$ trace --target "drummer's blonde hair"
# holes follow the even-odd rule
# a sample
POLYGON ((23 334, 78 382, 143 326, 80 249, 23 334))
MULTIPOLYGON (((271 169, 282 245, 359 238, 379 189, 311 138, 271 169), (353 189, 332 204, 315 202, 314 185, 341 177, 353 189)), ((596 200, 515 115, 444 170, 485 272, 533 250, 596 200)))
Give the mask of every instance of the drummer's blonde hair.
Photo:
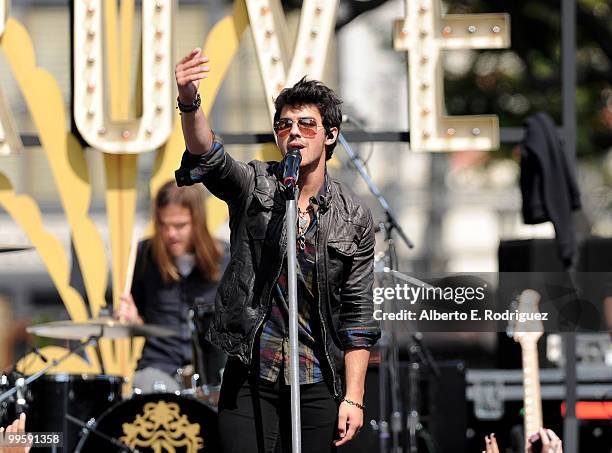
POLYGON ((159 211, 172 204, 187 208, 190 212, 192 220, 192 233, 194 253, 197 267, 202 277, 209 281, 218 281, 220 276, 220 270, 222 251, 220 244, 210 235, 206 222, 205 195, 203 186, 199 185, 184 187, 178 187, 172 179, 164 184, 159 190, 153 202, 154 234, 152 240, 152 256, 158 266, 164 282, 176 281, 180 279, 178 270, 162 239, 159 211))

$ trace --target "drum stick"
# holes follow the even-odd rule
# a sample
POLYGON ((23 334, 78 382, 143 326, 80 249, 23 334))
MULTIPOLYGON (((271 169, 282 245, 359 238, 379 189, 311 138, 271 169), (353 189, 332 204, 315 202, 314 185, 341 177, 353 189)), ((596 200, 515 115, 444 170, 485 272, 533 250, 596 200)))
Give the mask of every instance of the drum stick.
POLYGON ((126 272, 126 275, 124 283, 124 289, 123 294, 128 294, 131 292, 131 288, 134 272, 135 263, 138 245, 139 240, 139 236, 134 232, 131 243, 126 272))
MULTIPOLYGON (((139 240, 139 236, 134 229, 132 236, 132 239, 130 247, 130 253, 129 253, 125 279, 124 283, 123 294, 130 294, 134 272, 135 263, 138 245, 139 240)), ((125 322, 124 318, 120 316, 120 322, 125 322)))

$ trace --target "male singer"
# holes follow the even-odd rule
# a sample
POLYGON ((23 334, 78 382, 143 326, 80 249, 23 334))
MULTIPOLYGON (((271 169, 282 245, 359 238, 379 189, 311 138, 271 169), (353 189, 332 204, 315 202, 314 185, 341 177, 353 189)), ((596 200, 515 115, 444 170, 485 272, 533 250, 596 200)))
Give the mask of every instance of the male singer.
POLYGON ((304 452, 329 452, 351 440, 363 425, 364 380, 371 348, 380 336, 379 326, 373 318, 373 280, 374 230, 371 214, 365 204, 345 186, 328 175, 325 162, 331 158, 338 136, 341 120, 340 100, 334 92, 320 82, 303 79, 280 93, 275 102, 274 130, 278 147, 284 157, 289 148, 300 152, 297 237, 287 238, 285 224, 285 195, 283 185, 283 162, 239 162, 232 158, 212 131, 200 106, 199 83, 209 72, 208 59, 196 48, 176 65, 175 71, 186 151, 176 176, 179 185, 201 182, 216 196, 229 205, 231 232, 231 260, 219 287, 210 339, 230 356, 224 374, 219 407, 219 428, 224 452, 258 452, 291 451, 291 433, 288 332, 287 240, 296 241, 298 268, 299 342, 302 448, 304 452))

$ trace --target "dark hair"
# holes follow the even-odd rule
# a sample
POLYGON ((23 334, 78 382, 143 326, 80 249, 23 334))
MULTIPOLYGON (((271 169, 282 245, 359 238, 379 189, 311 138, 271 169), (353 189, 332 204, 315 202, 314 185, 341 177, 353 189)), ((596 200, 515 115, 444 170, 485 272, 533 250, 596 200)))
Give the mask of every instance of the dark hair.
MULTIPOLYGON (((305 76, 293 86, 288 88, 283 89, 275 100, 275 108, 274 123, 279 119, 282 109, 286 106, 290 106, 296 108, 306 105, 314 105, 319 109, 325 130, 326 136, 330 133, 331 129, 335 127, 339 130, 342 120, 342 114, 340 106, 342 102, 335 92, 321 82, 316 80, 307 80, 305 76)), ((331 159, 337 140, 333 143, 326 146, 326 160, 331 159)))

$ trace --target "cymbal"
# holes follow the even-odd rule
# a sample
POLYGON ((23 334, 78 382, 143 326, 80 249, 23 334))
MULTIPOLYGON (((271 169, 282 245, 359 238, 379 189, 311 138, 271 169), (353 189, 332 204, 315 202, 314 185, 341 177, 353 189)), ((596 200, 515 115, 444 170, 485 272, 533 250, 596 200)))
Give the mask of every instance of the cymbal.
POLYGON ((121 322, 111 318, 103 318, 99 319, 92 319, 84 322, 62 321, 51 322, 28 327, 27 332, 40 336, 52 338, 76 340, 93 336, 100 336, 106 338, 156 337, 170 337, 178 334, 172 330, 158 325, 148 324, 138 324, 121 322))
POLYGON ((33 246, 27 245, 2 244, 0 244, 0 253, 5 253, 18 251, 29 250, 33 248, 33 246))

